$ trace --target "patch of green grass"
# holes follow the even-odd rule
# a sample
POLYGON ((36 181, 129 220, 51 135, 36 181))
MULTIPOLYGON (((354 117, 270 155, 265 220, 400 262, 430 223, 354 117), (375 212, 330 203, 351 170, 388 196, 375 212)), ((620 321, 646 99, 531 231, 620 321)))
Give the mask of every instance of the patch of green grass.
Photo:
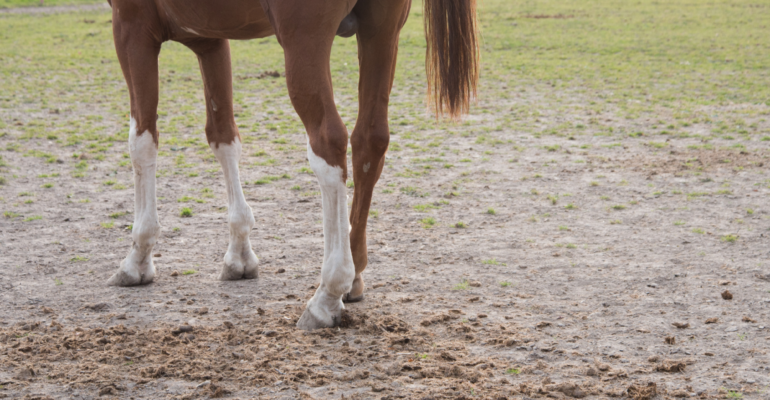
POLYGON ((126 211, 122 211, 120 212, 116 212, 109 215, 110 218, 115 219, 119 218, 128 214, 126 211))
POLYGON ((487 265, 507 265, 504 263, 499 262, 495 259, 493 258, 491 259, 484 260, 483 259, 482 264, 487 265))
POLYGON ((369 212, 369 217, 374 218, 378 218, 379 216, 379 211, 374 209, 370 209, 369 212))
POLYGON ((114 221, 110 221, 108 222, 104 222, 100 223, 101 227, 106 229, 110 229, 114 227, 114 221))
POLYGON ((421 204, 413 206, 414 209, 419 212, 425 212, 428 210, 435 209, 439 208, 434 205, 429 203, 427 204, 421 204))
POLYGON ((508 281, 501 281, 500 284, 501 287, 508 287, 512 285, 512 283, 508 281))
POLYGON ((51 188, 55 185, 52 183, 46 183, 41 186, 44 188, 51 188))
POLYGON ((617 211, 623 210, 627 208, 626 207, 625 205, 615 205, 611 208, 617 211))
POLYGON ((491 207, 487 209, 486 213, 490 215, 495 215, 496 213, 496 211, 492 208, 491 207))
POLYGON ((28 222, 37 220, 41 220, 42 218, 42 216, 31 216, 24 219, 24 222, 28 222))
POLYGON ((191 217, 193 216, 193 212, 191 208, 187 207, 185 207, 180 210, 180 217, 187 218, 191 217))
POLYGON ((569 210, 573 210, 579 208, 572 203, 570 203, 565 206, 565 209, 569 210))
POLYGON ((675 221, 674 224, 676 226, 680 226, 685 225, 685 222, 683 221, 675 221))
POLYGON ((182 275, 191 275, 196 273, 198 271, 191 269, 190 269, 182 272, 182 275))
POLYGON ((58 278, 54 278, 54 282, 56 286, 58 286, 63 285, 63 281, 62 280, 58 278))
POLYGON ((740 391, 728 390, 728 392, 726 396, 727 399, 742 399, 743 397, 743 393, 739 392, 740 391))
POLYGON ((521 370, 517 368, 509 368, 505 370, 506 375, 507 374, 513 375, 517 375, 521 373, 521 370))
POLYGON ((622 221, 620 220, 614 219, 616 220, 611 220, 610 223, 612 225, 617 225, 622 224, 622 221))
POLYGON ((436 219, 432 217, 428 217, 420 220, 420 222, 423 226, 425 229, 433 227, 436 223, 436 219))
POLYGON ((738 238, 738 236, 733 234, 729 234, 721 237, 720 239, 725 242, 732 243, 736 242, 738 238))
POLYGON ((697 234, 703 234, 706 232, 703 229, 699 228, 694 228, 690 231, 697 234))
POLYGON ((467 224, 461 221, 459 221, 453 225, 455 228, 464 229, 462 228, 467 228, 467 224))
POLYGON ((20 216, 21 215, 11 211, 5 211, 3 214, 4 217, 10 219, 15 218, 20 216))
POLYGON ((467 280, 463 280, 463 281, 455 285, 452 289, 453 290, 467 290, 470 286, 468 281, 467 280))
POLYGON ((83 262, 88 260, 88 258, 83 256, 75 256, 70 259, 71 262, 83 262))

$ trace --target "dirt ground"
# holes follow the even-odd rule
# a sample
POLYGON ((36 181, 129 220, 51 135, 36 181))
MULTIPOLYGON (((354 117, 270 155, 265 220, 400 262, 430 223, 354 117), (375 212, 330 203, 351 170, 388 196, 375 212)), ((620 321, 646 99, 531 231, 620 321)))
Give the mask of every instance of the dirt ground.
MULTIPOLYGON (((555 136, 543 139, 507 129, 478 137, 451 136, 443 142, 440 162, 406 146, 391 153, 376 192, 368 237, 370 255, 365 301, 349 305, 342 327, 306 333, 293 327, 319 281, 323 245, 320 198, 314 176, 296 171, 307 165, 301 146, 305 139, 299 131, 291 137, 300 147, 279 164, 253 167, 254 157, 246 156, 241 169, 246 195, 258 222, 250 238, 261 263, 258 281, 217 282, 227 242, 224 182, 219 172, 192 176, 158 176, 159 215, 163 231, 155 252, 157 280, 147 287, 119 288, 104 285, 129 249, 133 202, 131 166, 112 168, 110 162, 89 158, 89 175, 82 179, 71 176, 71 151, 52 142, 39 141, 38 150, 55 156, 48 160, 11 151, 0 152, 18 178, 0 187, 4 208, 26 201, 23 216, 0 216, 0 398, 47 399, 195 399, 199 398, 358 399, 702 398, 770 399, 770 270, 767 266, 769 223, 767 163, 770 155, 765 141, 754 141, 742 149, 728 148, 729 140, 715 139, 710 149, 695 137, 671 140, 645 137, 555 136), (178 197, 188 194, 199 196, 203 187, 213 189, 191 218, 180 218, 178 197), (42 189, 40 176, 59 171, 53 187, 42 189), (261 176, 292 176, 271 184, 254 184, 261 176), (128 184, 124 189, 105 190, 106 179, 128 184), (432 164, 435 168, 418 170, 416 165, 432 164)), ((511 105, 544 103, 537 123, 579 120, 585 116, 563 115, 547 107, 541 91, 533 90, 506 99, 511 105)), ((654 121, 624 120, 607 112, 592 116, 630 132, 654 121)), ((769 107, 759 104, 746 121, 767 130, 769 107)), ((159 162, 159 169, 174 169, 176 155, 195 152, 182 146, 159 162)), ((20 126, 39 116, 19 113, 3 116, 20 126)), ((681 130, 694 134, 709 132, 709 125, 697 123, 681 130)), ((736 111, 719 107, 698 110, 706 116, 736 111)), ((14 133, 0 137, 0 148, 7 149, 15 141, 14 133)), ((127 149, 118 143, 106 153, 118 156, 127 149)), ((585 101, 578 94, 562 93, 574 102, 585 101)), ((486 117, 475 115, 465 119, 472 124, 486 117)), ((396 134, 391 143, 406 143, 396 134)))

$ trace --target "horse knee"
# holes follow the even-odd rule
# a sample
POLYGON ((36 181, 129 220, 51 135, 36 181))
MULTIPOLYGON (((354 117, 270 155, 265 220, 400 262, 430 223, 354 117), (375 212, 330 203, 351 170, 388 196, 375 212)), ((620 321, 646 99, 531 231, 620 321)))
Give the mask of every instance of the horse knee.
POLYGON ((366 151, 375 157, 378 158, 382 157, 388 149, 390 136, 388 123, 382 123, 380 124, 372 124, 366 131, 361 134, 355 132, 351 139, 351 146, 352 144, 354 154, 361 151, 366 151))

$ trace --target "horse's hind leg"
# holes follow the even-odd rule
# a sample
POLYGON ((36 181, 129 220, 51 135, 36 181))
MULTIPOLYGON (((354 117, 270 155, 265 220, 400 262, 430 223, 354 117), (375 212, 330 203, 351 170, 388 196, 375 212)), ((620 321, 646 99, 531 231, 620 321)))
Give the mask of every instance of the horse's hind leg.
POLYGON ((340 21, 349 13, 345 2, 325 0, 307 2, 299 0, 268 1, 278 38, 285 51, 286 77, 290 98, 307 131, 308 137, 308 160, 319 181, 322 195, 324 238, 324 256, 321 274, 321 282, 297 324, 300 329, 311 329, 335 326, 340 322, 343 305, 341 297, 349 292, 355 273, 350 247, 349 234, 349 223, 347 214, 346 169, 347 130, 338 113, 334 102, 329 62, 332 43, 340 21))
POLYGON ((230 238, 228 249, 224 259, 224 266, 219 278, 223 280, 256 279, 258 275, 258 260, 251 247, 249 234, 255 223, 252 211, 245 199, 239 178, 238 164, 241 153, 241 143, 233 113, 231 66, 229 44, 227 40, 219 39, 202 39, 194 42, 186 43, 198 56, 203 79, 207 113, 206 134, 209 144, 223 169, 228 199, 230 238))
POLYGON ((351 248, 356 274, 350 292, 343 297, 344 302, 354 302, 362 300, 364 296, 364 285, 362 274, 368 263, 366 239, 366 228, 373 191, 383 169, 386 151, 389 143, 388 108, 389 97, 395 72, 399 33, 408 15, 410 0, 393 0, 383 10, 379 3, 367 2, 359 2, 355 10, 359 23, 357 38, 358 42, 360 66, 359 101, 359 114, 351 138, 353 175, 355 187, 350 218, 352 229, 350 234, 351 248))
POLYGON ((113 31, 117 53, 130 95, 131 113, 129 139, 129 149, 134 171, 135 189, 135 216, 132 232, 133 245, 128 255, 121 263, 119 269, 108 281, 108 285, 127 286, 146 284, 153 281, 156 272, 152 260, 152 250, 157 240, 160 229, 156 206, 155 177, 158 137, 156 125, 158 97, 158 56, 161 43, 144 34, 148 29, 135 19, 130 23, 121 20, 118 12, 113 11, 113 31))

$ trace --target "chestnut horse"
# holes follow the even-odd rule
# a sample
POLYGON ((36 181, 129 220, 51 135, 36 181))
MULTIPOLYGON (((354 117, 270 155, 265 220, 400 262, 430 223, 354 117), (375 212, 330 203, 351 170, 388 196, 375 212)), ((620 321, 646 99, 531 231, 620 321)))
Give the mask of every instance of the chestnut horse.
MULTIPOLYGON (((133 247, 107 283, 121 287, 151 283, 156 273, 151 253, 160 231, 156 207, 155 176, 159 134, 156 125, 159 86, 158 57, 162 42, 172 40, 184 44, 197 55, 203 80, 207 117, 205 131, 208 142, 223 169, 228 197, 230 240, 219 280, 256 279, 258 260, 250 245, 249 233, 256 222, 240 186, 238 165, 242 146, 233 113, 231 63, 228 39, 253 39, 275 35, 284 51, 288 95, 308 134, 307 157, 319 181, 322 195, 324 238, 324 253, 320 284, 297 324, 302 330, 338 325, 344 302, 362 301, 365 289, 362 273, 367 265, 366 228, 373 189, 382 171, 389 142, 388 103, 395 72, 399 34, 408 16, 412 0, 108 0, 113 9, 113 29, 116 51, 130 94, 130 124, 129 145, 135 180, 135 220, 132 231, 133 247), (346 198, 348 132, 335 107, 330 70, 330 53, 335 35, 357 37, 360 73, 358 118, 350 139, 355 192, 348 221, 346 198)), ((475 0, 424 0, 429 101, 437 113, 455 117, 467 110, 478 80, 478 52, 475 0)))

